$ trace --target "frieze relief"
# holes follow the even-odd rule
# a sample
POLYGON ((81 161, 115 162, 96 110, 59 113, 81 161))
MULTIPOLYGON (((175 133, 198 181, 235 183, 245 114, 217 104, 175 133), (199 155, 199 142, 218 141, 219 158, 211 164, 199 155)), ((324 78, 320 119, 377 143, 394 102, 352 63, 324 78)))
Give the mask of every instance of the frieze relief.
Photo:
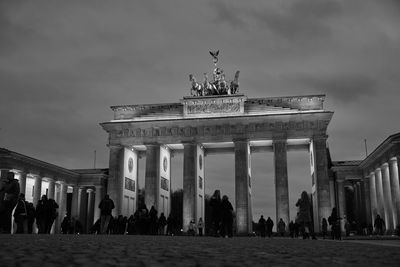
POLYGON ((111 132, 111 138, 135 137, 140 138, 148 138, 172 136, 176 137, 211 136, 215 136, 250 133, 249 134, 260 132, 269 131, 296 130, 326 130, 329 121, 318 120, 320 121, 285 122, 279 122, 240 124, 233 125, 227 124, 222 125, 200 126, 195 127, 191 126, 178 127, 178 126, 159 127, 141 128, 128 128, 118 131, 111 132))
POLYGON ((187 114, 209 113, 235 113, 240 112, 240 103, 205 103, 207 104, 195 105, 188 105, 187 108, 187 114))

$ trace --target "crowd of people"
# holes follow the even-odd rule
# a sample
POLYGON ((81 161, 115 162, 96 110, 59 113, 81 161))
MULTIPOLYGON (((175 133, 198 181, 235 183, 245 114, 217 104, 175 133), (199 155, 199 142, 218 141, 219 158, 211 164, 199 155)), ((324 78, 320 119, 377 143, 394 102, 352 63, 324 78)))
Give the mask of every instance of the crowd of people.
POLYGON ((221 200, 221 195, 220 190, 216 190, 210 200, 211 213, 211 217, 212 225, 211 234, 217 237, 233 237, 233 224, 235 215, 232 204, 230 202, 228 196, 224 195, 221 200))
MULTIPOLYGON (((149 211, 144 203, 129 217, 120 215, 113 217, 112 212, 115 207, 113 200, 106 194, 104 198, 99 205, 100 217, 89 229, 88 233, 97 234, 179 235, 183 234, 202 236, 206 232, 204 220, 200 217, 197 223, 193 218, 184 229, 188 229, 186 233, 182 233, 182 225, 179 225, 179 220, 170 214, 167 219, 163 212, 159 214, 153 205, 149 211)), ((39 234, 50 234, 54 222, 58 215, 58 205, 54 199, 48 199, 46 195, 42 196, 35 207, 32 203, 25 200, 24 194, 20 193, 19 183, 13 172, 9 172, 6 179, 0 180, 0 233, 33 233, 36 227, 39 234)), ((232 237, 234 232, 235 213, 227 195, 221 196, 220 190, 216 190, 209 201, 210 213, 211 229, 207 229, 207 234, 216 237, 232 237)), ((276 228, 277 235, 282 237, 288 234, 292 238, 317 239, 313 229, 311 202, 308 195, 304 190, 296 204, 298 208, 296 219, 287 225, 281 217, 277 223, 276 228)), ((340 218, 337 209, 333 207, 330 217, 322 219, 321 226, 322 238, 327 238, 329 230, 332 239, 341 239, 343 224, 346 236, 350 234, 351 224, 344 218, 340 218)), ((66 234, 81 234, 86 232, 78 218, 66 215, 61 224, 61 233, 66 234)), ((274 222, 269 216, 266 220, 262 214, 255 228, 256 233, 263 237, 272 237, 273 233, 274 222)), ((370 235, 374 234, 383 235, 385 231, 385 223, 378 213, 373 224, 364 227, 361 233, 370 235)))
POLYGON ((58 205, 54 199, 49 199, 44 194, 35 207, 32 203, 25 200, 25 196, 20 190, 19 181, 14 177, 14 172, 7 172, 7 179, 1 180, 0 187, 0 195, 2 200, 0 202, 0 233, 34 233, 34 223, 36 220, 36 226, 39 234, 50 234, 54 221, 58 215, 57 211, 58 205))
MULTIPOLYGON (((113 217, 112 215, 112 211, 115 207, 113 200, 106 194, 104 198, 100 203, 98 208, 100 209, 100 217, 89 230, 89 233, 94 234, 127 234, 131 235, 135 234, 144 235, 176 235, 180 233, 180 228, 178 225, 177 220, 170 214, 167 219, 163 213, 159 214, 153 205, 150 210, 143 204, 140 208, 136 210, 134 214, 129 217, 120 215, 113 217)), ((62 233, 76 233, 76 219, 74 223, 69 222, 68 216, 64 219, 66 223, 62 223, 62 233)))

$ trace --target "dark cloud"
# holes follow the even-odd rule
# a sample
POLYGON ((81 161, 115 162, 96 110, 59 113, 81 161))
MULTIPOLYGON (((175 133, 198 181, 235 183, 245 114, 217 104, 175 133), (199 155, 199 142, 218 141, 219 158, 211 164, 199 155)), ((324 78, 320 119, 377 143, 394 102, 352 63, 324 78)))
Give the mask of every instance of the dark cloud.
POLYGON ((337 0, 326 1, 299 0, 292 2, 287 6, 283 5, 274 6, 263 3, 259 8, 250 8, 246 5, 239 7, 234 5, 230 2, 218 1, 212 1, 211 6, 216 12, 216 21, 226 23, 235 28, 240 27, 248 29, 255 25, 258 32, 263 32, 267 30, 287 40, 294 41, 311 41, 315 41, 316 38, 322 38, 329 37, 331 32, 327 19, 333 16, 341 14, 342 7, 337 0))
POLYGON ((210 6, 213 11, 215 15, 214 21, 217 22, 222 23, 226 23, 231 26, 235 28, 237 27, 241 27, 245 26, 245 22, 243 20, 240 16, 244 14, 235 6, 230 2, 218 1, 210 1, 210 6))
POLYGON ((323 74, 313 75, 298 74, 287 77, 302 86, 300 87, 305 87, 320 93, 326 93, 328 97, 336 99, 339 103, 343 103, 347 104, 357 102, 363 97, 372 95, 376 93, 378 84, 377 80, 371 78, 371 77, 361 74, 348 73, 336 74, 334 73, 330 75, 321 75, 323 74))
MULTIPOLYGON (((353 144, 366 136, 373 147, 397 130, 398 122, 387 114, 398 114, 399 54, 400 35, 399 30, 398 1, 374 1, 370 0, 340 1, 295 0, 285 1, 209 1, 207 6, 201 1, 174 1, 173 5, 166 1, 42 1, 0 1, 0 115, 0 146, 69 168, 88 168, 93 166, 93 150, 97 149, 97 167, 108 167, 107 135, 98 124, 112 119, 111 105, 170 102, 177 101, 189 92, 188 73, 194 73, 200 80, 203 72, 212 70, 212 63, 208 49, 221 49, 221 62, 229 80, 237 69, 241 70, 241 92, 250 97, 262 97, 316 93, 327 93, 327 109, 336 111, 328 130, 330 146, 335 160, 358 157, 363 146, 353 144)), ((262 154, 252 155, 252 166, 254 213, 275 216, 272 153, 262 154)), ((234 200, 234 160, 232 155, 210 156, 206 160, 206 184, 207 194, 219 187, 234 200)), ((309 167, 306 154, 294 155, 302 160, 296 161, 290 155, 289 182, 291 212, 300 190, 310 190, 309 167)), ((182 155, 174 159, 173 187, 182 187, 182 155)), ((144 162, 142 158, 140 175, 144 178, 144 162)))

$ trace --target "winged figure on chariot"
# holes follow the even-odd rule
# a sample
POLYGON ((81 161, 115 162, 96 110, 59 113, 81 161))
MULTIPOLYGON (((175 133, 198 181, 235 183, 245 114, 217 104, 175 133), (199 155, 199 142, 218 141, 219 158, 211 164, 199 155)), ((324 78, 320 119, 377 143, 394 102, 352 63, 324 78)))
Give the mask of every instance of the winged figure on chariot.
POLYGON ((189 79, 191 83, 191 87, 190 91, 192 96, 199 96, 222 95, 233 95, 238 93, 239 89, 239 75, 240 71, 236 71, 234 79, 228 82, 225 78, 225 74, 223 69, 217 66, 218 60, 219 50, 215 51, 210 51, 210 54, 213 58, 213 62, 215 67, 213 71, 212 81, 209 81, 207 73, 204 73, 204 78, 203 83, 197 82, 197 81, 193 74, 189 74, 189 79))

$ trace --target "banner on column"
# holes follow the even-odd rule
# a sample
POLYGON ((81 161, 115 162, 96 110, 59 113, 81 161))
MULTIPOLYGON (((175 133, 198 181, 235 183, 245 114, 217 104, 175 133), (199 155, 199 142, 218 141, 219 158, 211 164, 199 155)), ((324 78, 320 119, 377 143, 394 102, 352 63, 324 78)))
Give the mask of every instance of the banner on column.
POLYGON ((122 197, 123 197, 122 202, 121 215, 129 217, 131 215, 133 215, 136 210, 137 204, 137 193, 138 187, 137 189, 138 163, 138 155, 136 151, 132 149, 124 148, 124 155, 123 174, 122 178, 123 180, 121 184, 123 185, 122 192, 123 192, 122 197))

